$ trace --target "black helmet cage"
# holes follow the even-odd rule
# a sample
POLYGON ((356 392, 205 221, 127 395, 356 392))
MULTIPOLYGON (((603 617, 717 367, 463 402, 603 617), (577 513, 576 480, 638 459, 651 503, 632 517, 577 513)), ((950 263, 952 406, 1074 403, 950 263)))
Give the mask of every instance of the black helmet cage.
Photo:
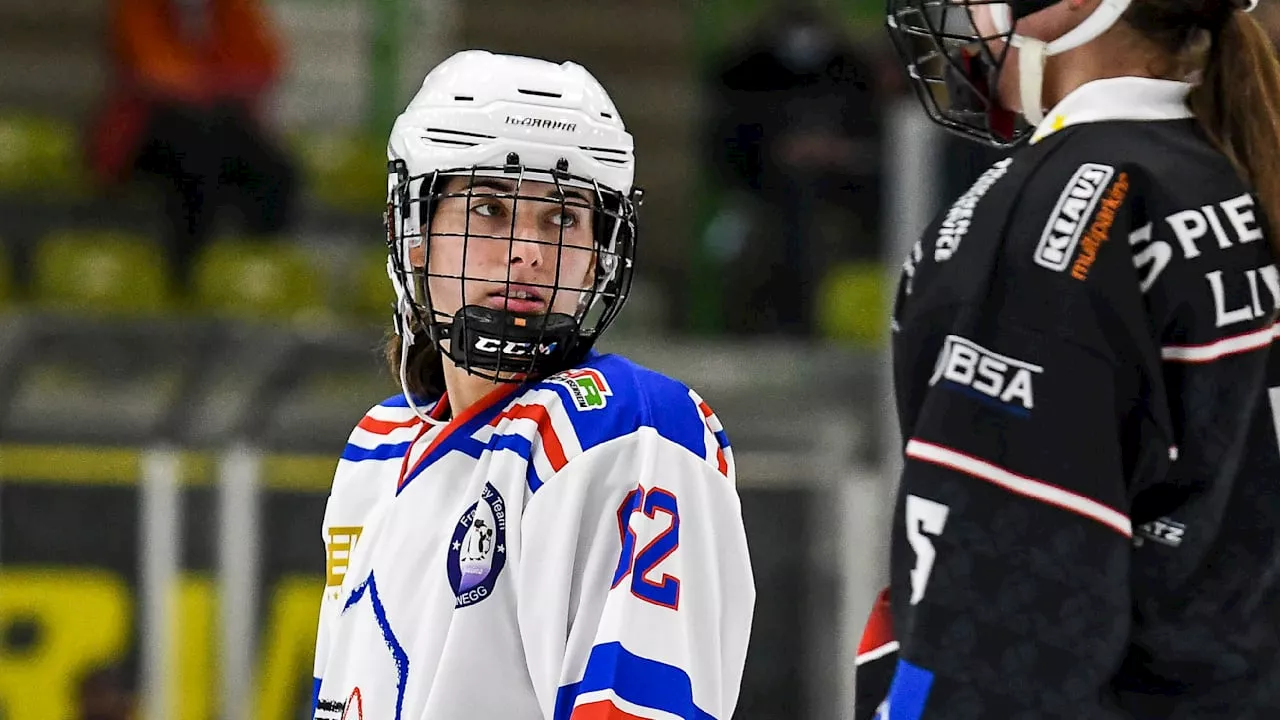
MULTIPOLYGON (((636 187, 629 196, 600 184, 593 179, 569 173, 563 160, 556 169, 528 168, 512 152, 504 165, 459 167, 410 176, 404 160, 389 161, 389 191, 385 225, 391 271, 404 294, 396 310, 397 330, 408 343, 415 328, 423 328, 437 350, 469 373, 495 381, 517 381, 551 374, 578 363, 615 319, 629 295, 633 277, 637 234, 636 217, 644 192, 636 187), (549 284, 520 282, 550 293, 544 300, 549 311, 562 291, 580 294, 574 315, 552 312, 532 317, 475 305, 465 305, 453 316, 435 308, 429 290, 429 278, 436 277, 460 281, 465 299, 467 282, 503 282, 499 279, 468 276, 467 243, 476 238, 517 241, 554 247, 556 276, 549 284), (587 288, 561 283, 564 225, 555 241, 515 236, 519 204, 530 202, 589 209, 593 217, 594 280, 587 288), (469 211, 462 233, 440 233, 430 229, 440 200, 456 198, 487 197, 512 202, 507 234, 493 235, 473 231, 469 211), (432 237, 460 237, 463 243, 463 266, 457 276, 428 267, 411 267, 407 252, 420 245, 428 259, 432 237), (550 197, 521 193, 525 180, 554 184, 560 192, 550 197), (476 178, 502 178, 515 182, 510 193, 487 188, 476 193, 476 178), (464 192, 444 193, 445 180, 453 175, 471 178, 464 192)), ((506 282, 511 283, 511 265, 508 261, 506 282)))
POLYGON ((1010 147, 1029 137, 1033 129, 1023 119, 1002 106, 998 97, 998 81, 1008 56, 1016 20, 1011 21, 1008 31, 985 35, 979 33, 973 15, 974 9, 984 5, 1011 4, 1014 18, 1021 17, 1053 4, 1054 0, 1036 0, 1029 2, 990 0, 887 0, 886 18, 889 34, 911 80, 919 99, 931 119, 948 130, 996 147, 1010 147), (992 41, 1003 41, 997 53, 991 50, 992 41))

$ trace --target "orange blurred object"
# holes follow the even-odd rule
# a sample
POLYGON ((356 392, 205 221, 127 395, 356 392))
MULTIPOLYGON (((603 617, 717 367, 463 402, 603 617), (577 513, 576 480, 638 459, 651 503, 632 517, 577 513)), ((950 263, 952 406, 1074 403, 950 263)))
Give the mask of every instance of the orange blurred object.
POLYGON ((154 103, 174 103, 194 106, 233 102, 255 112, 259 101, 279 76, 281 68, 281 46, 258 0, 115 0, 111 20, 111 50, 115 67, 115 85, 96 124, 91 143, 91 165, 102 179, 117 179, 128 172, 145 128, 150 110, 154 103))

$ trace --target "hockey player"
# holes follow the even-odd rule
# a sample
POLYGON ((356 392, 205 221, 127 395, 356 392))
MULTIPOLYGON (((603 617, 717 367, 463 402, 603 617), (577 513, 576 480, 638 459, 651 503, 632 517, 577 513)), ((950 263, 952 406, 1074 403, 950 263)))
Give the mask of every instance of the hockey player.
POLYGON ((1280 357, 1273 342, 1280 296, 1273 227, 1280 205, 1280 78, 1272 48, 1244 4, 1225 0, 1011 0, 1005 4, 947 0, 888 0, 889 30, 932 118, 953 130, 1002 146, 1024 145, 991 168, 932 224, 905 262, 893 317, 895 385, 905 456, 893 523, 890 586, 866 631, 858 669, 859 718, 948 720, 1025 718, 1213 720, 1280 718, 1280 357))
POLYGON ((633 140, 604 88, 579 65, 466 50, 433 69, 390 133, 387 232, 390 276, 398 295, 392 364, 404 393, 374 407, 355 429, 338 467, 323 526, 331 568, 321 611, 315 669, 315 719, 382 720, 680 718, 729 718, 737 702, 754 602, 754 589, 729 443, 714 413, 692 390, 653 371, 590 349, 627 299, 636 244, 633 140))

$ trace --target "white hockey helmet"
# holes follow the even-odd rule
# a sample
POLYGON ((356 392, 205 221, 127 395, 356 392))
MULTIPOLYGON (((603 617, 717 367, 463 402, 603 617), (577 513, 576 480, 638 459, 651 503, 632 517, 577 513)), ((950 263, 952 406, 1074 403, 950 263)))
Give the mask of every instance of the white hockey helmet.
MULTIPOLYGON (((396 322, 406 354, 417 328, 425 329, 430 342, 468 372, 495 380, 545 375, 578 362, 612 321, 628 295, 633 268, 636 234, 635 219, 642 192, 634 186, 634 143, 610 97, 595 77, 580 65, 472 50, 456 53, 432 70, 392 129, 388 146, 389 173, 387 214, 388 272, 397 293, 396 322), (540 318, 518 318, 480 306, 466 306, 452 316, 433 309, 427 286, 430 269, 412 266, 408 252, 430 242, 432 211, 442 196, 443 176, 501 177, 516 182, 514 193, 502 196, 517 202, 547 202, 547 198, 521 195, 520 183, 534 181, 581 189, 592 199, 597 258, 594 286, 586 290, 575 315, 552 313, 540 318)), ((582 288, 548 286, 550 292, 582 292, 582 288)))

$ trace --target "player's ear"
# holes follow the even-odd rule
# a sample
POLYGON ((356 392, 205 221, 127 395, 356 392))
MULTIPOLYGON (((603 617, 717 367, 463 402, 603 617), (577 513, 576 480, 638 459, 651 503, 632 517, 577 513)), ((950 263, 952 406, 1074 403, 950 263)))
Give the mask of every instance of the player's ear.
POLYGON ((584 276, 581 281, 580 287, 589 290, 594 287, 599 271, 599 248, 593 248, 590 261, 585 269, 584 276))
MULTIPOLYGON (((419 239, 409 247, 408 254, 410 264, 413 269, 421 269, 425 268, 426 262, 426 243, 419 239)), ((424 237, 427 230, 426 224, 421 229, 422 234, 419 238, 424 237)))

